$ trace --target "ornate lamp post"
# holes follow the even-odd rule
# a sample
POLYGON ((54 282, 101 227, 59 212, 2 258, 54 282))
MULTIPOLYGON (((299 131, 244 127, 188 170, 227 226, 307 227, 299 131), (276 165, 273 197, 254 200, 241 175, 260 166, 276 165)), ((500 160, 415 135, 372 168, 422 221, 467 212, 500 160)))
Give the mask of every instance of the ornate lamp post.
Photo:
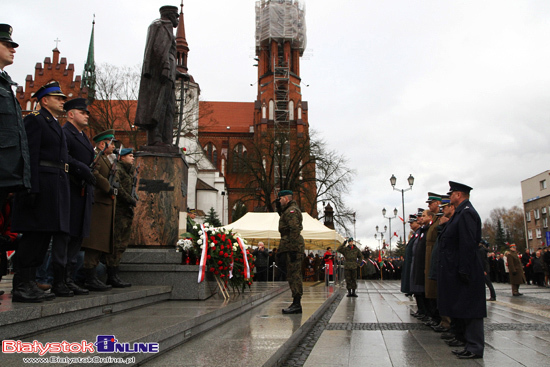
POLYGON ((389 251, 391 255, 391 242, 393 235, 392 236, 391 224, 391 220, 397 217, 398 210, 395 207, 393 212, 395 216, 391 217, 386 217, 386 210, 387 209, 383 208, 382 213, 384 218, 388 219, 389 221, 389 251))
POLYGON ((404 203, 404 192, 411 190, 414 183, 414 178, 411 173, 408 178, 409 188, 405 189, 399 189, 395 188, 397 178, 392 174, 391 179, 390 177, 390 182, 392 186, 395 191, 401 191, 402 195, 402 205, 403 225, 403 240, 405 237, 405 230, 406 226, 404 218, 405 214, 404 203))
MULTIPOLYGON (((379 234, 380 234, 380 240, 382 241, 380 245, 379 246, 379 251, 381 251, 383 242, 384 234, 387 230, 387 226, 384 226, 384 231, 382 232, 379 231, 379 226, 376 226, 376 233, 379 234)), ((376 239, 376 235, 375 233, 375 237, 376 239)))

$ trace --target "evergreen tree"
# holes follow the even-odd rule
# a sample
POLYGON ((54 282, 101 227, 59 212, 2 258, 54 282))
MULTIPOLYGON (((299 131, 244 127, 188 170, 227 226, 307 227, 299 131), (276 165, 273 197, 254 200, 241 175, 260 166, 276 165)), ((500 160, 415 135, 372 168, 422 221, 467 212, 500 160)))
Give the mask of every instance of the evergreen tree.
POLYGON ((215 227, 220 227, 223 225, 222 224, 219 219, 217 214, 213 207, 211 207, 210 210, 205 219, 205 222, 215 227))
POLYGON ((498 219, 497 222, 497 228, 495 238, 495 243, 500 252, 502 252, 506 251, 507 247, 506 248, 505 233, 500 219, 498 219))

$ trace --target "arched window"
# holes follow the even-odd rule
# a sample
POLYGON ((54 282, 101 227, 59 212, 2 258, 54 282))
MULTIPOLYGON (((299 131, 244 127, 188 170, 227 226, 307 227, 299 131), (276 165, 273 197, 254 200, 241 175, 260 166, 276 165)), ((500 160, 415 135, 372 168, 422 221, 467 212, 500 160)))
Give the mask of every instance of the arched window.
POLYGON ((205 154, 210 160, 214 165, 217 165, 217 150, 213 143, 209 143, 205 145, 203 149, 204 149, 205 154))
POLYGON ((275 101, 271 100, 269 102, 269 120, 274 120, 274 110, 275 110, 274 106, 274 102, 275 101))
POLYGON ((289 120, 292 121, 294 120, 294 103, 291 99, 291 101, 289 101, 288 110, 289 108, 289 120))
POLYGON ((232 172, 246 172, 247 152, 246 147, 241 143, 240 143, 235 146, 233 150, 232 165, 232 172))
POLYGON ((26 110, 31 110, 32 104, 30 100, 28 100, 26 104, 26 110))

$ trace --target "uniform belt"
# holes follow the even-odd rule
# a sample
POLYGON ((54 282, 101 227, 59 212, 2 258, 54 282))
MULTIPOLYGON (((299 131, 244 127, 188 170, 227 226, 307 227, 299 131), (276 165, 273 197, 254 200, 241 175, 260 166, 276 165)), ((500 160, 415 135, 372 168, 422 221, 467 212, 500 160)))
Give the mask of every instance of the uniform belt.
POLYGON ((69 172, 69 165, 66 163, 56 162, 52 161, 40 160, 39 163, 40 166, 47 167, 57 168, 62 170, 67 173, 69 172))

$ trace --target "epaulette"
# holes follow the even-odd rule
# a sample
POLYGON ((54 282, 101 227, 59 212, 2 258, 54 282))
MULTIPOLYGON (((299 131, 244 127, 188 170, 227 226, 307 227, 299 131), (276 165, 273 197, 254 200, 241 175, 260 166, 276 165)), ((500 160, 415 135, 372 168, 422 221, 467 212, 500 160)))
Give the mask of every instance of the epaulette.
POLYGON ((33 111, 31 114, 36 116, 37 115, 39 114, 39 111, 33 111))

